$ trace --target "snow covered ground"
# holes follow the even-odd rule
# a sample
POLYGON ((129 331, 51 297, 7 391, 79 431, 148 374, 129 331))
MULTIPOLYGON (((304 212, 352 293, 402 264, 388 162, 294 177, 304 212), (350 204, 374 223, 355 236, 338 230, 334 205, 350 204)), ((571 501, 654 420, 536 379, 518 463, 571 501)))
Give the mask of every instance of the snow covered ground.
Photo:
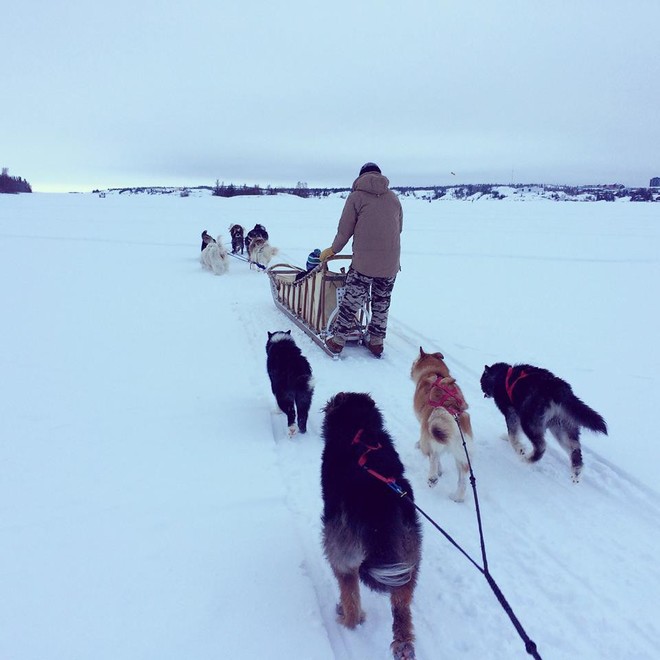
MULTIPOLYGON (((410 365, 420 347, 443 351, 470 404, 475 437, 475 468, 491 571, 544 659, 650 659, 659 657, 660 537, 659 445, 653 416, 660 397, 657 296, 660 277, 660 218, 656 204, 466 202, 405 199, 402 269, 395 288, 385 356, 375 361, 363 347, 348 348, 340 361, 330 360, 295 326, 292 333, 311 363, 317 384, 308 435, 287 439, 283 415, 275 415, 265 368, 266 332, 294 327, 273 306, 266 277, 236 260, 221 278, 202 270, 198 261, 201 230, 228 237, 229 222, 266 225, 283 261, 303 265, 309 250, 330 245, 343 200, 282 197, 237 198, 37 194, 0 197, 0 366, 0 659, 5 660, 147 660, 288 658, 358 660, 389 657, 391 618, 387 598, 364 591, 367 622, 356 631, 343 630, 335 621, 336 584, 320 549, 321 406, 338 390, 370 391, 380 407, 405 465, 419 505, 476 558, 480 557, 472 493, 462 505, 448 499, 456 478, 451 463, 434 491, 425 486, 427 464, 414 445, 419 431, 411 407, 410 365), (554 371, 609 422, 609 437, 584 433, 585 467, 581 484, 571 484, 567 457, 550 437, 546 456, 532 467, 521 462, 502 438, 505 423, 491 400, 482 398, 478 381, 484 365, 497 361, 530 362, 554 371)), ((530 657, 482 576, 424 520, 423 562, 413 607, 418 658, 512 659, 530 657)))

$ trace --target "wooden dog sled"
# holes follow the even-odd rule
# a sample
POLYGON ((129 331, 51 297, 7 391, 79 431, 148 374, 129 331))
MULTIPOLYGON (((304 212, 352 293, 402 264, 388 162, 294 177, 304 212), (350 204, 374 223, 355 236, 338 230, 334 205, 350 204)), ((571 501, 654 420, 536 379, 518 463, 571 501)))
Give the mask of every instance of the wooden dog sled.
MULTIPOLYGON (((339 304, 343 296, 346 277, 346 267, 337 265, 340 260, 351 260, 351 256, 338 255, 330 258, 309 271, 287 264, 276 264, 267 268, 274 304, 314 341, 323 350, 332 357, 338 357, 325 347, 325 339, 330 333, 331 326, 338 312, 339 304), (339 267, 339 270, 332 270, 331 266, 339 267)), ((370 318, 370 306, 369 301, 355 314, 355 326, 347 337, 347 342, 362 343, 365 337, 370 318)))

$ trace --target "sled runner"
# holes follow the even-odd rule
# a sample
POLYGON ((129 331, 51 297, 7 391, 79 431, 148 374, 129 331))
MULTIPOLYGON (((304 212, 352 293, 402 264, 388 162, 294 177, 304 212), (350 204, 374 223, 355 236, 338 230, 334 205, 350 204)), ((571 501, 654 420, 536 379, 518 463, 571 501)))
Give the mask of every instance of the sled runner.
MULTIPOLYGON (((353 258, 341 255, 331 257, 309 271, 287 264, 275 264, 267 269, 271 287, 271 291, 275 305, 314 341, 320 347, 330 356, 337 357, 325 345, 325 339, 330 333, 331 325, 338 312, 338 306, 343 296, 346 277, 346 268, 342 266, 338 271, 331 270, 330 265, 338 266, 337 261, 353 258)), ((355 314, 355 326, 347 338, 347 343, 352 342, 363 343, 370 318, 369 302, 355 314)))

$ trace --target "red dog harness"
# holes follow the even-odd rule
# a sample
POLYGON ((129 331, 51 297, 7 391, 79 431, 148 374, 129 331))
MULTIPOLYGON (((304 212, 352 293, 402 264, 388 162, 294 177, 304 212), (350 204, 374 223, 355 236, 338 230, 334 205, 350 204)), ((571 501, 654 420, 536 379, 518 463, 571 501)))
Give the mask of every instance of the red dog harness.
POLYGON ((505 388, 510 401, 513 403, 513 391, 517 383, 522 379, 528 376, 530 374, 522 370, 518 376, 511 383, 511 378, 513 373, 514 367, 512 366, 508 369, 505 381, 505 388))
POLYGON ((429 394, 429 405, 435 408, 442 407, 446 409, 452 416, 457 417, 467 409, 467 405, 458 387, 453 383, 450 384, 442 383, 443 377, 439 375, 432 384, 429 394), (440 399, 435 400, 431 397, 435 389, 440 391, 440 399))
POLYGON ((371 446, 361 441, 363 429, 359 429, 352 441, 352 444, 358 444, 364 446, 366 449, 358 460, 358 465, 367 471, 371 475, 384 483, 401 496, 408 494, 400 488, 393 477, 386 477, 376 471, 371 469, 366 466, 367 456, 371 451, 376 451, 383 448, 379 442, 376 446, 371 446))

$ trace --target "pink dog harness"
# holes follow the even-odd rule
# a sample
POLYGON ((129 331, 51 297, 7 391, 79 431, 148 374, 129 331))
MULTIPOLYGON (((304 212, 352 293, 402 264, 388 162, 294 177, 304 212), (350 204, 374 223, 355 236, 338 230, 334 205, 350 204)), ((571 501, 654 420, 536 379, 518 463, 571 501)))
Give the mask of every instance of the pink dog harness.
POLYGON ((448 384, 442 383, 443 377, 439 375, 432 384, 429 394, 429 405, 435 408, 442 407, 446 409, 452 416, 456 417, 462 413, 467 409, 467 405, 458 387, 455 383, 448 384), (440 391, 440 398, 437 400, 432 399, 432 395, 435 389, 440 391))

